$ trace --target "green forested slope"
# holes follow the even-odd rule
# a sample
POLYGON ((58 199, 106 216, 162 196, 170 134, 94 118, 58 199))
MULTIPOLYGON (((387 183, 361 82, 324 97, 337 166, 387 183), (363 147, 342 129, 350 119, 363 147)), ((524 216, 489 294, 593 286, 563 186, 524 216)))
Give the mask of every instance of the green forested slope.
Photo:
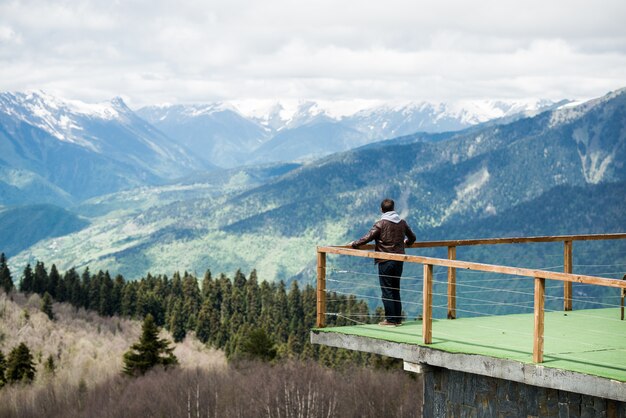
POLYGON ((10 257, 46 238, 57 237, 81 230, 88 225, 87 221, 62 208, 52 205, 42 204, 17 207, 0 211, 0 250, 10 257))

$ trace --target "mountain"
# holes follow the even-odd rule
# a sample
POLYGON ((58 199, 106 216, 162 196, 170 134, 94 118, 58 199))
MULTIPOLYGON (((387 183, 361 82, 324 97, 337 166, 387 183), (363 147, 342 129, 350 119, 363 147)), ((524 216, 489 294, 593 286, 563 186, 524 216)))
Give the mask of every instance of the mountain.
POLYGON ((515 119, 532 116, 545 111, 553 109, 568 102, 564 101, 556 103, 546 100, 510 102, 497 101, 462 101, 450 103, 409 103, 397 105, 385 105, 360 111, 353 115, 344 117, 342 121, 357 130, 368 135, 372 139, 381 139, 398 137, 420 132, 434 133, 439 132, 459 131, 469 127, 492 121, 505 122, 511 122, 515 119))
MULTIPOLYGON (((157 184, 166 179, 182 176, 208 166, 132 112, 119 97, 108 103, 92 104, 59 99, 41 92, 22 93, 0 93, 0 167, 13 173, 27 171, 40 187, 48 188, 46 194, 58 194, 60 189, 76 200, 147 184, 157 184)), ((22 188, 18 180, 12 182, 2 179, 0 186, 22 188)), ((32 194, 25 192, 25 200, 29 201, 32 194)), ((8 204, 3 197, 0 204, 8 204)))
POLYGON ((158 187, 148 186, 91 198, 74 207, 74 211, 83 216, 92 218, 98 217, 112 213, 116 217, 121 215, 138 214, 161 206, 174 205, 179 202, 214 200, 221 198, 225 195, 237 193, 262 185, 300 167, 300 164, 292 163, 287 163, 243 167, 205 172, 199 172, 158 187))
POLYGON ((0 205, 12 206, 28 204, 43 203, 54 204, 62 206, 69 206, 75 203, 76 199, 67 192, 39 175, 31 171, 22 169, 13 169, 0 164, 0 205))
POLYGON ((462 220, 429 230, 429 240, 447 239, 452 233, 456 239, 466 239, 478 237, 486 237, 560 235, 570 234, 574 224, 577 234, 624 232, 626 224, 626 213, 623 209, 626 205, 626 180, 614 183, 604 183, 579 186, 561 185, 553 188, 533 199, 515 206, 505 211, 483 219, 467 221, 462 220))
POLYGON ((10 257, 44 239, 66 235, 80 230, 89 225, 87 221, 64 209, 53 205, 45 204, 39 204, 0 210, 0 217, 0 252, 4 252, 6 256, 10 257))
MULTIPOLYGON (((186 184, 187 198, 148 205, 139 211, 114 212, 93 218, 91 228, 67 236, 42 242, 30 249, 35 257, 57 263, 63 268, 74 265, 116 270, 130 278, 142 275, 148 271, 161 272, 180 270, 203 271, 209 268, 216 271, 257 268, 263 278, 288 278, 309 270, 315 259, 315 246, 345 243, 365 233, 377 216, 379 201, 388 195, 395 199, 401 216, 406 217, 422 239, 427 240, 443 231, 449 240, 467 236, 464 230, 487 233, 490 224, 510 227, 508 232, 516 234, 610 232, 621 223, 622 201, 623 186, 610 189, 609 185, 626 182, 626 129, 626 89, 580 105, 571 105, 505 124, 473 127, 462 131, 443 134, 416 134, 372 144, 326 157, 295 168, 258 186, 219 195, 203 195, 206 186, 201 183, 186 184), (611 220, 598 224, 586 221, 591 212, 596 220, 604 212, 611 220), (597 197, 580 199, 586 204, 572 204, 578 195, 597 197), (560 224, 553 221, 558 212, 564 217, 560 224), (561 213, 555 195, 564 200, 561 213), (475 230, 464 225, 483 225, 483 229, 475 230), (541 201, 554 202, 542 208, 541 201), (603 190, 619 197, 605 196, 603 190)), ((24 263, 26 253, 11 259, 14 264, 24 263)), ((494 233, 507 233, 505 229, 494 229, 494 233)))
MULTIPOLYGON (((288 112, 282 117, 281 124, 276 127, 276 131, 280 131, 288 129, 294 129, 306 125, 316 124, 322 122, 327 122, 336 121, 337 119, 330 116, 327 111, 314 101, 304 101, 298 105, 296 109, 291 114, 288 112)), ((278 104, 278 108, 282 109, 282 105, 278 104)))
POLYGON ((334 115, 316 102, 305 101, 288 111, 280 102, 264 111, 245 114, 232 105, 217 103, 202 105, 153 106, 140 109, 136 112, 149 122, 212 164, 224 167, 232 167, 244 164, 259 164, 273 162, 304 161, 351 149, 380 140, 421 132, 434 132, 455 131, 496 119, 509 122, 516 117, 529 116, 556 106, 553 102, 545 100, 518 102, 490 101, 468 101, 448 104, 412 103, 379 106, 347 115, 334 115))
POLYGON ((259 147, 249 156, 248 160, 255 163, 270 162, 302 161, 311 160, 325 156, 330 153, 352 149, 367 143, 367 139, 361 132, 336 122, 325 120, 319 120, 294 128, 281 131, 259 147))
POLYGON ((242 165, 246 162, 246 157, 249 152, 259 147, 270 135, 271 131, 259 123, 243 116, 234 107, 221 103, 183 106, 182 105, 145 107, 138 110, 137 114, 180 143, 207 162, 211 164, 223 167, 232 167, 242 165))
POLYGON ((254 214, 226 227, 235 232, 276 228, 285 234, 299 234, 302 228, 315 228, 321 214, 328 219, 340 219, 346 207, 350 207, 353 221, 363 217, 363 223, 370 223, 372 202, 386 195, 396 196, 404 210, 411 214, 420 226, 435 227, 456 219, 487 217, 534 198, 559 185, 583 185, 626 180, 626 171, 622 162, 626 156, 626 132, 623 128, 626 105, 626 90, 622 90, 575 107, 559 109, 507 124, 460 132, 444 140, 430 141, 428 135, 414 135, 414 143, 405 138, 400 142, 392 140, 322 159, 293 172, 276 182, 251 191, 235 198, 232 205, 262 207, 264 202, 272 202, 273 210, 259 214, 254 214), (291 232, 293 225, 282 223, 288 209, 290 213, 302 213, 305 217, 298 220, 299 227, 291 232))

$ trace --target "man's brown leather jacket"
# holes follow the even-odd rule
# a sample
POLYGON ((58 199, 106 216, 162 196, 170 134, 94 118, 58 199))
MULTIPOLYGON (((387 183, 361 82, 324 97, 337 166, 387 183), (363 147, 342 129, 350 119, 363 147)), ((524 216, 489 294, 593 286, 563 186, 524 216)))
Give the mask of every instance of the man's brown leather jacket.
MULTIPOLYGON (((404 254, 405 245, 409 246, 415 242, 416 236, 408 225, 405 220, 401 220, 397 223, 384 219, 376 222, 372 227, 368 233, 358 240, 351 243, 352 248, 356 248, 369 242, 375 239, 375 251, 386 252, 391 253, 404 254), (405 235, 407 238, 405 241, 405 235)), ((376 259, 376 262, 384 261, 376 259)))

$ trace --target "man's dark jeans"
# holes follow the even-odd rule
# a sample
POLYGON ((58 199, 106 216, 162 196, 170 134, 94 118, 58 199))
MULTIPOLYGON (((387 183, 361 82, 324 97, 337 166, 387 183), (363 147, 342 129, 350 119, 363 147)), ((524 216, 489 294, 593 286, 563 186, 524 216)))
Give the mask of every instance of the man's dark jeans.
POLYGON ((400 279, 403 269, 403 261, 387 261, 378 263, 379 277, 386 320, 390 322, 399 323, 402 321, 402 306, 400 296, 400 279))

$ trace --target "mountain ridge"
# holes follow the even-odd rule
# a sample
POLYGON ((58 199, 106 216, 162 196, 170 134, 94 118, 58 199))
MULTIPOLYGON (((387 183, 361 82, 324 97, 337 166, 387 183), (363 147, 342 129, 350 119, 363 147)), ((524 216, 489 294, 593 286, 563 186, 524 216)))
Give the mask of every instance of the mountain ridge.
POLYGON ((411 102, 393 105, 386 104, 336 116, 315 101, 302 101, 288 112, 279 101, 264 112, 243 112, 234 105, 226 105, 220 102, 211 104, 156 106, 140 108, 137 113, 172 137, 193 149, 212 164, 230 167, 234 164, 250 164, 298 160, 305 161, 385 139, 414 133, 420 131, 432 133, 459 130, 495 119, 521 117, 555 107, 555 102, 544 100, 528 101, 468 101, 448 104, 444 103, 411 102), (235 129, 228 131, 224 130, 225 120, 229 120, 235 129), (217 108, 208 115, 196 109, 217 108), (226 148, 228 152, 216 153, 215 148, 226 148), (238 133, 236 126, 242 126, 243 134, 238 133))
MULTIPOLYGON (((402 216, 408 216, 412 226, 419 231, 433 231, 467 222, 486 222, 562 187, 588 188, 626 181, 626 133, 624 129, 626 92, 607 96, 583 106, 550 111, 502 125, 488 125, 446 134, 415 134, 335 154, 304 164, 254 187, 216 196, 194 196, 192 189, 185 200, 152 205, 141 211, 116 216, 112 214, 97 218, 89 229, 54 240, 56 250, 48 250, 53 241, 44 242, 31 249, 38 258, 57 261, 57 257, 69 265, 115 268, 128 277, 136 277, 148 271, 203 270, 230 271, 239 268, 257 268, 266 278, 290 278, 307 269, 320 242, 344 243, 366 232, 375 219, 379 200, 392 195, 402 216)), ((579 206, 572 219, 584 216, 579 206)), ((573 223, 571 233, 578 233, 573 223)), ((23 253, 15 261, 23 260, 23 253)))
MULTIPOLYGON (((208 166, 132 112, 119 97, 107 104, 89 105, 81 102, 58 99, 41 92, 25 93, 0 93, 0 165, 15 171, 26 170, 54 185, 78 200, 143 184, 157 184, 169 178, 182 176, 208 166)), ((11 183, 2 178, 5 187, 21 187, 15 182, 11 183)), ((25 201, 32 200, 32 195, 25 194, 25 201)), ((0 199, 0 204, 10 204, 0 199)))

